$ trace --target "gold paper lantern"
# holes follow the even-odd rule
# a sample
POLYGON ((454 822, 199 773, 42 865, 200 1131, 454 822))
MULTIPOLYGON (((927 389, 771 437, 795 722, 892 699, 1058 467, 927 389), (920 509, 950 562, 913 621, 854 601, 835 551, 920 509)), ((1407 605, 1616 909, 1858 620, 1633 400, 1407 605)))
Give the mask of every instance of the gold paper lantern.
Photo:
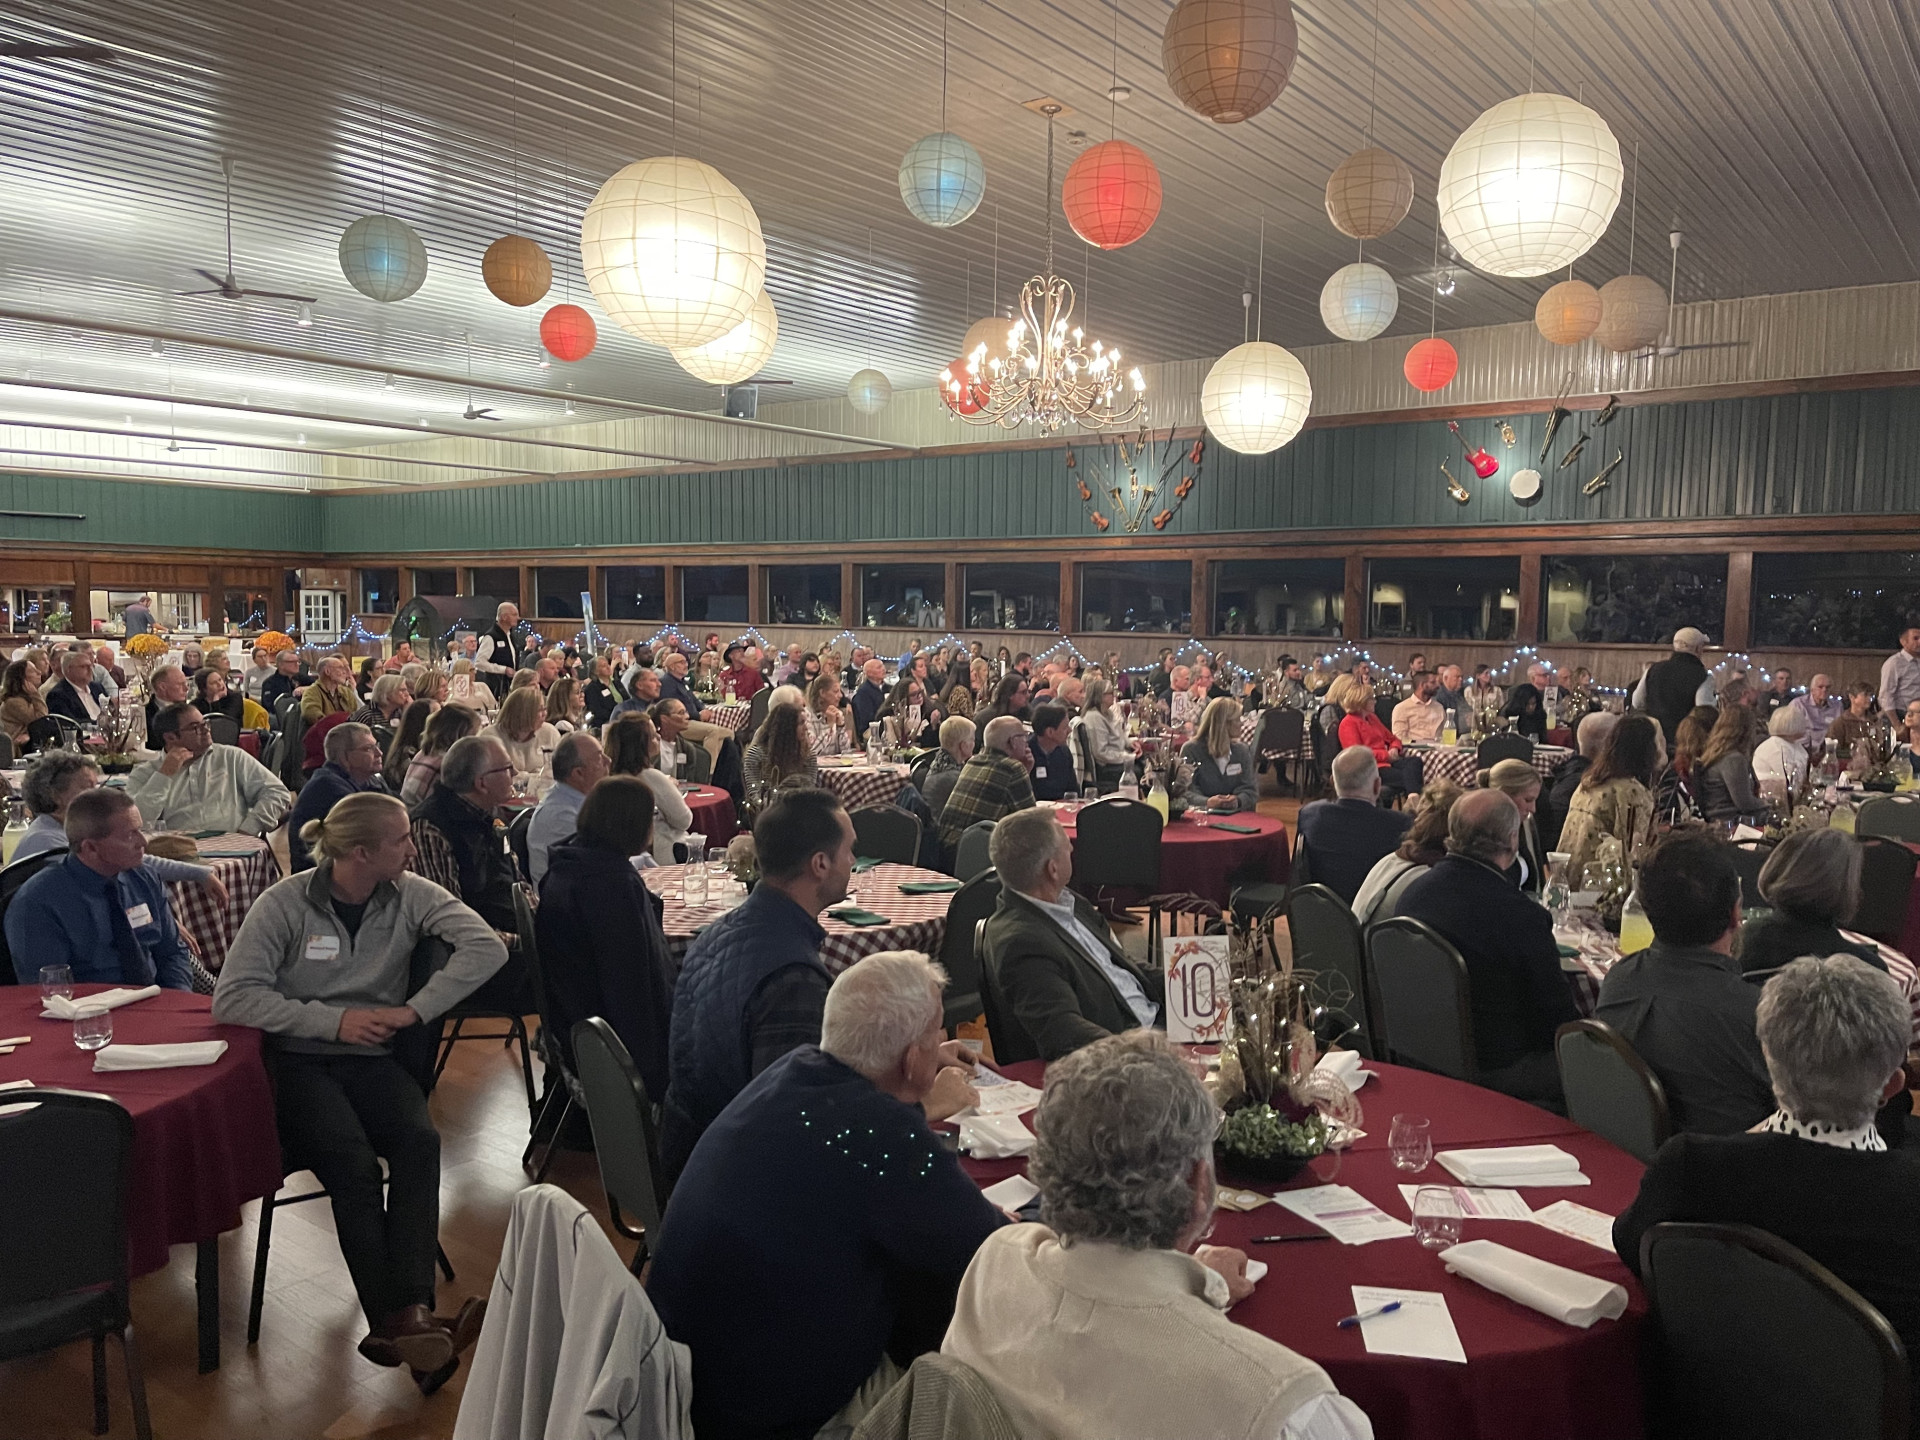
POLYGON ((1352 238, 1375 238, 1391 231, 1408 215, 1414 194, 1414 180, 1409 167, 1394 154, 1376 146, 1352 153, 1332 172, 1326 188, 1326 210, 1335 228, 1352 238))
POLYGON ((1669 304, 1666 290, 1650 277, 1629 273, 1608 281, 1598 292, 1603 312, 1594 336, 1609 352, 1626 353, 1655 343, 1663 332, 1668 318, 1669 304))
POLYGON ((994 361, 1005 363, 1009 349, 1009 335, 1014 322, 1002 316, 989 316, 977 322, 969 328, 964 338, 961 353, 963 359, 971 362, 978 351, 980 356, 978 371, 980 377, 990 381, 995 378, 994 361))
POLYGON ((549 258, 536 242, 524 236, 508 235, 495 240, 484 253, 482 264, 483 281, 490 292, 501 301, 515 307, 525 307, 536 303, 546 296, 551 287, 552 267, 549 258))
POLYGON ((1180 0, 1170 17, 1163 35, 1163 67, 1174 93, 1190 109, 1218 124, 1242 122, 1268 107, 1287 84, 1297 57, 1298 31, 1289 0, 1180 0))
POLYGON ((1551 286, 1537 302, 1535 317, 1537 329, 1549 342, 1561 346, 1576 344, 1592 335, 1600 324, 1603 312, 1601 293, 1587 282, 1569 279, 1551 286))

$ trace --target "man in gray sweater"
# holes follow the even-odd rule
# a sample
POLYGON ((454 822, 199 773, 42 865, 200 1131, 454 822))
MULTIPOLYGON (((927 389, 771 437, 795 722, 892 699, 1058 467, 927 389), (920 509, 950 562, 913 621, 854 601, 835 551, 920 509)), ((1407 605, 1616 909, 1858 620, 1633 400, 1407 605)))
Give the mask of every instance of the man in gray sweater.
POLYGON ((407 810, 391 796, 368 792, 348 796, 302 830, 317 867, 278 882, 252 906, 226 957, 213 1002, 216 1020, 264 1030, 282 1144, 293 1167, 311 1169, 330 1193, 339 1241, 370 1329, 359 1351, 376 1365, 408 1365, 429 1395, 457 1369, 459 1353, 478 1336, 486 1302, 470 1298, 452 1320, 434 1315, 440 1141, 429 1115, 422 1084, 394 1058, 391 1041, 408 1026, 431 1025, 505 963, 505 948, 485 920, 438 885, 406 871, 414 853, 407 810), (411 994, 412 959, 420 943, 431 938, 451 947, 451 958, 411 994))

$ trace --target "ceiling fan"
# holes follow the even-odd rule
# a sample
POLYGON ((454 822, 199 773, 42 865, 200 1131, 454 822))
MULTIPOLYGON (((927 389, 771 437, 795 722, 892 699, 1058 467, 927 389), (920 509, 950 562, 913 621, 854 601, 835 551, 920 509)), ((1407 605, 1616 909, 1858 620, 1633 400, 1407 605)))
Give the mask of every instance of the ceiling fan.
POLYGON ((468 421, 501 421, 503 417, 494 412, 493 407, 475 407, 472 395, 472 342, 471 331, 466 331, 465 335, 467 354, 467 404, 461 418, 468 421))
POLYGON ((218 447, 211 445, 200 445, 196 444, 182 445, 177 438, 175 414, 173 402, 169 401, 169 432, 166 450, 170 455, 189 451, 211 451, 218 447))
POLYGON ((1682 345, 1673 342, 1673 316, 1677 300, 1677 261, 1683 238, 1683 232, 1676 230, 1670 232, 1671 256, 1669 290, 1669 318, 1665 330, 1657 342, 1633 353, 1631 359, 1667 358, 1686 351, 1744 347, 1752 343, 1747 339, 1701 342, 1682 345))
POLYGON ((225 185, 225 215, 227 266, 224 276, 196 267, 194 272, 212 283, 213 288, 179 293, 188 296, 216 295, 224 299, 235 300, 250 297, 284 299, 310 305, 317 302, 315 297, 245 288, 241 287, 235 278, 233 262, 231 190, 235 164, 234 157, 222 155, 221 162, 225 185))

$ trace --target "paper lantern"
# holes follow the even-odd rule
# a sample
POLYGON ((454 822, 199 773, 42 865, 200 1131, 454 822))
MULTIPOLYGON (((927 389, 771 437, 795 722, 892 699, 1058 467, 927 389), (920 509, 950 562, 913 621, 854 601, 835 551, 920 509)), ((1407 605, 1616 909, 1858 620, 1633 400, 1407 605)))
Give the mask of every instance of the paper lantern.
POLYGON ((1334 272, 1323 288, 1320 298, 1320 312, 1327 329, 1340 340, 1368 341, 1381 333, 1389 326, 1397 311, 1398 297, 1397 285, 1392 276, 1380 266, 1357 261, 1334 272))
POLYGON ((967 416, 977 413, 988 397, 991 387, 991 380, 970 375, 964 357, 952 362, 941 371, 937 383, 943 402, 956 414, 967 416))
POLYGON ((1609 281, 1598 291, 1602 311, 1595 335, 1600 344, 1609 351, 1625 353, 1654 344, 1663 334, 1669 315, 1669 302, 1666 290, 1650 277, 1628 273, 1609 281))
POLYGON ((942 229, 962 223, 976 211, 985 193, 985 168, 977 149, 957 134, 938 131, 915 142, 904 154, 897 169, 900 195, 909 212, 923 222, 942 229))
POLYGON ((870 367, 861 370, 854 375, 849 382, 847 391, 850 402, 857 411, 864 414, 874 414, 887 406, 893 389, 884 372, 870 367))
POLYGON ((1494 275, 1527 277, 1563 269, 1589 249, 1606 230, 1620 199, 1624 172, 1617 143, 1604 120, 1593 110, 1557 93, 1532 93, 1505 100, 1481 114, 1458 138, 1441 166, 1437 195, 1442 225, 1459 256, 1472 266, 1494 275))
POLYGON ((592 352, 597 342, 597 329, 589 313, 577 305, 563 303, 550 308, 542 318, 539 329, 542 344, 551 355, 563 361, 573 362, 583 359, 592 352))
POLYGON ((1391 231, 1408 215, 1414 194, 1414 181, 1410 168, 1394 154, 1376 146, 1352 153, 1337 166, 1327 183, 1325 203, 1331 223, 1342 233, 1355 238, 1375 238, 1391 231))
POLYGON ((377 213, 356 219, 342 234, 338 246, 339 261, 344 277, 359 292, 381 303, 398 301, 414 294, 425 281, 429 261, 422 241, 409 225, 393 216, 377 213))
POLYGON ((1549 342, 1561 346, 1575 344, 1591 336, 1601 321, 1603 308, 1600 292, 1586 282, 1569 279, 1551 286, 1537 302, 1535 316, 1537 329, 1549 342))
POLYGON ((1062 185, 1062 206, 1071 226, 1082 239, 1102 249, 1119 249, 1140 239, 1152 226, 1161 208, 1162 188, 1158 169, 1144 151, 1126 141, 1112 140, 1095 145, 1081 154, 1068 169, 1062 185))
POLYGON ((482 274, 485 285, 495 297, 512 306, 523 307, 535 304, 547 294, 551 287, 552 267, 548 256, 536 242, 524 236, 508 235, 493 242, 483 255, 482 274))
POLYGON ((977 322, 969 328, 963 341, 962 352, 963 360, 970 361, 979 353, 978 374, 990 379, 994 376, 993 362, 997 360, 1005 364, 1009 351, 1008 337, 1014 322, 1002 316, 989 316, 977 322))
POLYGON ((1437 391, 1452 381, 1458 370, 1458 355, 1453 346, 1444 339, 1429 337, 1418 342, 1410 348, 1404 360, 1403 369, 1407 380, 1415 389, 1425 392, 1437 391))
POLYGON ((744 320, 764 285, 767 249, 757 215, 748 199, 715 168, 691 158, 668 156, 639 161, 609 177, 584 212, 581 233, 582 260, 588 285, 604 311, 620 328, 670 350, 694 348, 721 337, 744 320))
POLYGON ((1180 0, 1169 18, 1163 37, 1163 66, 1170 85, 1184 105, 1220 125, 1242 122, 1268 107, 1287 84, 1298 53, 1298 31, 1289 0, 1180 0))
POLYGON ((700 347, 673 352, 676 362, 690 375, 714 384, 729 385, 745 381, 758 371, 772 354, 778 339, 778 318, 771 297, 763 290, 744 321, 721 337, 700 347))
POLYGON ((1204 380, 1201 401, 1202 415, 1208 429, 1227 448, 1243 454, 1266 454, 1286 444, 1298 434, 1311 410, 1312 386, 1304 366, 1293 354, 1272 342, 1252 341, 1233 348, 1215 362, 1204 380))

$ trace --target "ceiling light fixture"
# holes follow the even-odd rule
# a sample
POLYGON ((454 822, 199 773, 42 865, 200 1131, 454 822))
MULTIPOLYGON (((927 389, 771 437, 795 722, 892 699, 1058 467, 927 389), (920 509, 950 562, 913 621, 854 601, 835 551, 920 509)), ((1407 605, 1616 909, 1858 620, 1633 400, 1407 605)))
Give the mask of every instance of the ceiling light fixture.
POLYGON ((397 389, 397 382, 394 376, 390 373, 383 376, 383 389, 387 391, 393 391, 397 389))
POLYGON ((163 358, 166 353, 163 342, 156 338, 151 341, 149 347, 149 355, 156 358, 163 358))
POLYGON ((312 305, 306 302, 301 302, 296 306, 295 323, 300 328, 311 328, 314 323, 314 313, 312 305))

